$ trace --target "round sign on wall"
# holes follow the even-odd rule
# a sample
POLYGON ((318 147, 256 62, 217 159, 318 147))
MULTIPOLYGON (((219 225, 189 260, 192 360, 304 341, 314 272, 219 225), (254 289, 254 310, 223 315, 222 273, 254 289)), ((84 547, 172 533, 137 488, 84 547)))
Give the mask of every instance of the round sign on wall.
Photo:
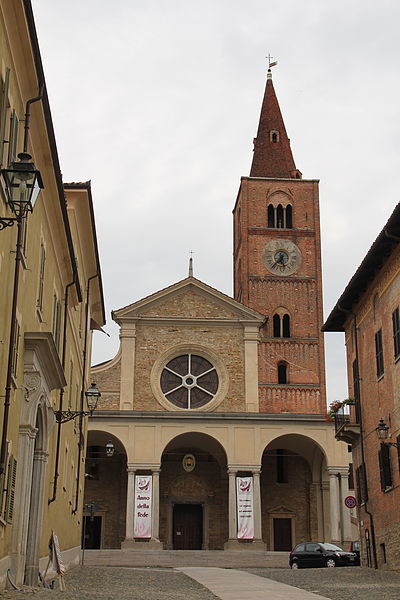
POLYGON ((355 497, 353 496, 347 496, 344 500, 345 506, 349 508, 353 508, 356 506, 357 502, 355 497))

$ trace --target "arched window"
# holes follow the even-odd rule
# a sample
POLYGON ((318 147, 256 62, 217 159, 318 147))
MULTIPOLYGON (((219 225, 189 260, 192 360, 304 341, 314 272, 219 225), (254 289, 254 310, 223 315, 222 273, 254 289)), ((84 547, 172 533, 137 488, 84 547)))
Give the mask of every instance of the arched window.
POLYGON ((281 337, 281 319, 280 315, 276 314, 273 317, 273 336, 276 337, 281 337))
POLYGON ((292 216, 293 212, 292 206, 289 204, 285 206, 283 204, 279 204, 275 207, 272 203, 268 205, 267 212, 267 220, 269 228, 293 228, 293 220, 292 216))
POLYGON ((279 363, 278 364, 278 384, 286 384, 287 382, 287 363, 285 362, 281 362, 279 363))
POLYGON ((284 228, 284 210, 281 204, 280 203, 277 207, 276 211, 277 215, 277 220, 276 227, 279 228, 284 228))
POLYGON ((291 228, 293 227, 292 220, 292 207, 291 205, 287 205, 286 208, 286 228, 291 228))
POLYGON ((270 140, 272 143, 276 143, 279 142, 279 131, 277 130, 271 130, 270 133, 270 140))
POLYGON ((290 318, 289 314, 285 314, 281 315, 276 313, 273 317, 273 337, 280 338, 278 337, 289 338, 290 336, 290 318))
POLYGON ((282 330, 282 337, 289 338, 290 336, 290 316, 287 314, 286 313, 283 317, 282 324, 283 325, 282 330))
POLYGON ((275 209, 273 205, 269 203, 267 211, 268 223, 268 227, 270 228, 274 228, 275 226, 275 209))

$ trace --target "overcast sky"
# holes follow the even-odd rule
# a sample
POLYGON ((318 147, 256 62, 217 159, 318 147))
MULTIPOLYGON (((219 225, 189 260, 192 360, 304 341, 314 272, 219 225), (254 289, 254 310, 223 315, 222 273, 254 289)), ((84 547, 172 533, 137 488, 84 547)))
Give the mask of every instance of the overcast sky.
MULTIPOLYGON (((111 358, 118 350, 118 328, 109 313, 188 276, 189 251, 194 250, 194 276, 224 292, 232 295, 232 210, 242 175, 248 176, 266 77, 266 56, 269 52, 279 62, 272 75, 297 166, 306 178, 320 178, 320 197, 325 318, 399 200, 398 170, 400 143, 399 19, 400 3, 396 0, 207 0, 32 0, 45 72, 64 182, 91 180, 107 313, 106 330, 112 338, 95 332, 93 363, 111 358)), ((330 333, 325 335, 329 401, 347 397, 343 335, 330 333)))

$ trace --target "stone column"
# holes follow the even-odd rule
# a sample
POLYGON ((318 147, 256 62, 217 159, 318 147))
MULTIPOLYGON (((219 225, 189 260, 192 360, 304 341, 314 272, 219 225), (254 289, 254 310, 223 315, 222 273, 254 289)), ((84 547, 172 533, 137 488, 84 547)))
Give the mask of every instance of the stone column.
POLYGON ((134 536, 134 499, 135 477, 137 471, 137 467, 129 464, 127 470, 128 474, 127 495, 126 524, 126 536, 121 545, 121 549, 130 550, 162 549, 162 545, 158 539, 159 535, 159 469, 154 469, 151 467, 146 468, 141 466, 141 471, 152 471, 152 538, 136 542, 134 536))
POLYGON ((338 469, 335 467, 328 467, 329 480, 330 488, 330 516, 331 542, 340 542, 341 540, 340 529, 341 531, 340 514, 340 507, 339 505, 340 501, 339 486, 338 469))
POLYGON ((253 499, 254 521, 254 540, 262 540, 262 527, 261 504, 260 481, 260 471, 253 471, 253 493, 254 497, 253 499))
POLYGON ((160 508, 159 493, 159 478, 160 470, 155 468, 152 473, 152 536, 152 540, 159 542, 159 512, 160 508))
POLYGON ((347 508, 344 503, 345 498, 349 495, 348 478, 349 474, 347 466, 346 468, 337 469, 340 474, 340 509, 341 513, 342 533, 342 542, 349 542, 352 540, 351 527, 351 509, 347 508))
POLYGON ((127 471, 128 475, 127 484, 127 491, 126 514, 126 532, 125 541, 123 544, 125 547, 125 542, 133 542, 134 540, 134 496, 135 474, 135 467, 129 466, 128 464, 127 471))
POLYGON ((237 469, 228 469, 229 486, 228 489, 228 526, 229 536, 228 540, 224 545, 224 549, 229 549, 237 546, 237 525, 236 502, 236 479, 237 469))

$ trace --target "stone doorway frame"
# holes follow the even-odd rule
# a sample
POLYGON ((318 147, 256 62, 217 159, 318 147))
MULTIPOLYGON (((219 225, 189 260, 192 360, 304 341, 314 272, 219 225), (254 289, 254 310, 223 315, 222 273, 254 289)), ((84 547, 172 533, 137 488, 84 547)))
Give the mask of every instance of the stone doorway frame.
POLYGON ((274 519, 290 519, 291 523, 291 534, 292 544, 296 543, 295 542, 295 535, 296 527, 295 529, 296 519, 296 514, 289 509, 283 506, 279 506, 274 508, 268 512, 269 525, 270 541, 270 551, 275 551, 274 546, 274 519))
POLYGON ((209 544, 209 505, 207 501, 204 497, 170 497, 167 506, 167 550, 173 550, 173 514, 175 505, 192 504, 201 505, 203 514, 202 537, 202 546, 201 550, 208 550, 209 544))

